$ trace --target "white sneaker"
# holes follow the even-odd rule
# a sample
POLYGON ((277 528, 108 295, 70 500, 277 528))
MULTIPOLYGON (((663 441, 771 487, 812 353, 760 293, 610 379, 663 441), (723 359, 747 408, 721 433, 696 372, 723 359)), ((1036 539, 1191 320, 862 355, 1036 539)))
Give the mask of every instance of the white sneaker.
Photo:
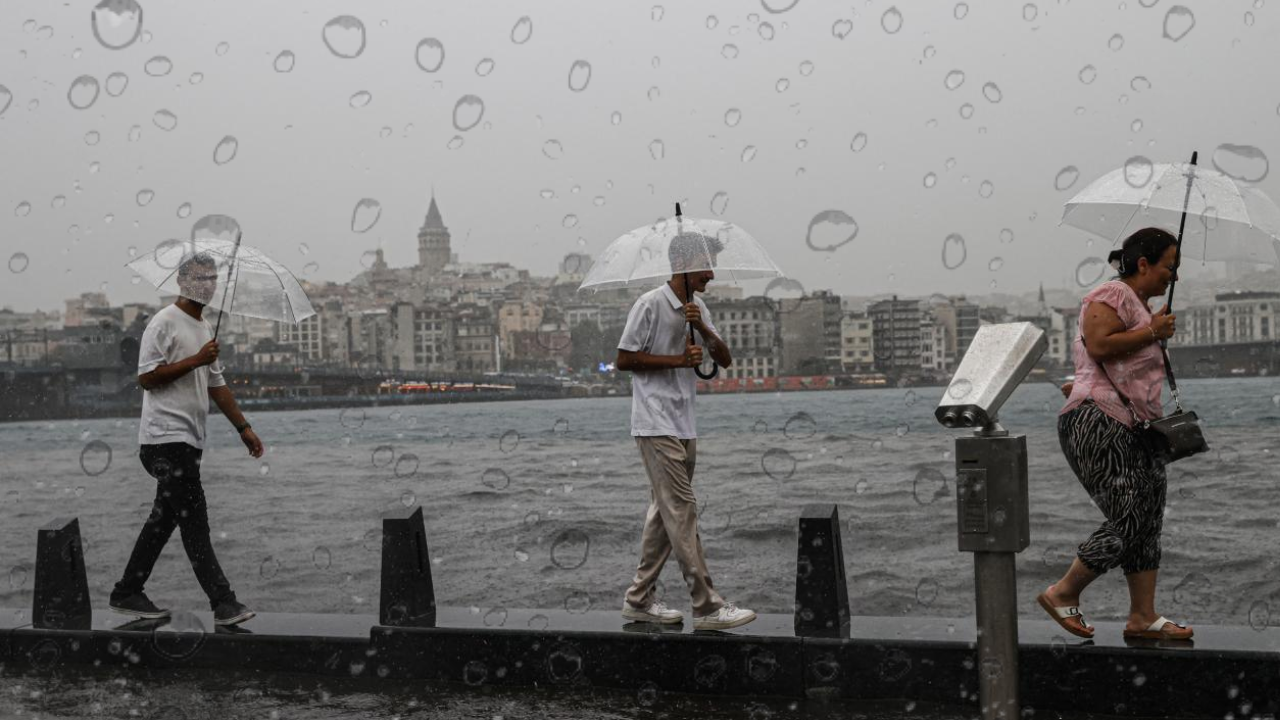
POLYGON ((629 621, 665 624, 677 624, 683 622, 683 615, 680 611, 669 608, 663 603, 659 601, 653 602, 648 608, 642 609, 633 608, 630 604, 624 601, 622 616, 629 621))
POLYGON ((732 603, 727 603, 714 613, 706 616, 694 616, 694 630, 722 630, 741 626, 751 622, 757 618, 755 611, 738 607, 732 603))

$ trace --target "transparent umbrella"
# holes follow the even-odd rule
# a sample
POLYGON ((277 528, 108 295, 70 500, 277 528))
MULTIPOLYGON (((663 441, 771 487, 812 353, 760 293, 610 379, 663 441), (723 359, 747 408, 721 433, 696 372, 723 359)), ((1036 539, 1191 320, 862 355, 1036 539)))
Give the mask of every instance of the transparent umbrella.
POLYGON ((1065 204, 1061 223, 1080 228, 1118 243, 1135 230, 1145 227, 1159 227, 1182 237, 1181 256, 1213 261, 1229 260, 1273 264, 1280 262, 1280 208, 1260 190, 1221 172, 1196 165, 1194 154, 1191 163, 1152 163, 1143 158, 1133 158, 1123 167, 1110 172, 1090 184, 1065 204))
MULTIPOLYGON (((650 284, 659 279, 669 279, 673 274, 714 270, 718 279, 733 282, 748 279, 782 277, 783 273, 755 238, 735 224, 724 221, 684 217, 677 202, 675 216, 631 231, 613 241, 595 261, 578 290, 598 290, 650 284)), ((696 368, 698 376, 708 380, 717 373, 715 365, 708 375, 696 368)), ((693 330, 690 324, 689 333, 692 341, 693 330)))
POLYGON ((189 240, 170 240, 160 243, 153 252, 141 256, 126 265, 161 291, 181 296, 220 310, 218 325, 224 312, 285 323, 295 324, 315 314, 305 292, 289 270, 256 248, 242 244, 238 233, 235 241, 219 238, 197 238, 189 240), (214 278, 204 278, 205 282, 191 282, 195 277, 180 271, 192 258, 203 258, 215 268, 214 278))

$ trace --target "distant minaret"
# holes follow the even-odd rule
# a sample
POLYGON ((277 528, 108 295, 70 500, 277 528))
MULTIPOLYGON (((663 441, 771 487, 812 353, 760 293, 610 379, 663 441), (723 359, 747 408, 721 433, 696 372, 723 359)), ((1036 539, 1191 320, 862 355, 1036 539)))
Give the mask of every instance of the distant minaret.
POLYGON ((1048 316, 1048 310, 1044 290, 1043 283, 1041 280, 1039 287, 1039 294, 1038 298, 1040 311, 1043 315, 1048 316))
POLYGON ((451 258, 450 234, 443 222, 433 192, 428 212, 418 235, 419 269, 427 275, 438 275, 451 258))

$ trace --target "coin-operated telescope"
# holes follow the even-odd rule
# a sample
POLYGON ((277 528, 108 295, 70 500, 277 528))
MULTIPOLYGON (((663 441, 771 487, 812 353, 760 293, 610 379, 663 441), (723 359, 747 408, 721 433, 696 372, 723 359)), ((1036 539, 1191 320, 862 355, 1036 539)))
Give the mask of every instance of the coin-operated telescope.
POLYGON ((1014 556, 1029 545, 1028 469, 1026 435, 1011 436, 997 421, 998 411, 1048 348, 1044 332, 1028 322, 982 326, 975 335, 935 412, 936 419, 946 428, 973 428, 972 436, 957 438, 955 451, 959 550, 974 553, 981 703, 985 719, 1020 717, 1018 705, 1016 572, 1014 556))

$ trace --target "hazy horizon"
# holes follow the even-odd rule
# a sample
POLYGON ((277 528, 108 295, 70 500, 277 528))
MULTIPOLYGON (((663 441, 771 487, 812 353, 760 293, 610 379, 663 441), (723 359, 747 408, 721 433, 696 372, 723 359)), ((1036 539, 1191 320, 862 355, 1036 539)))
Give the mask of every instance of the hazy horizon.
MULTIPOLYGON (((64 299, 104 288, 113 303, 156 301, 159 294, 124 268, 131 247, 142 254, 168 238, 188 238, 193 223, 210 213, 235 217, 251 242, 308 280, 346 282, 362 269, 361 254, 382 246, 390 266, 414 265, 420 228, 433 190, 461 262, 506 262, 546 277, 569 251, 597 255, 612 239, 685 203, 686 214, 731 219, 756 236, 782 268, 806 287, 847 295, 1018 294, 1044 287, 1082 292, 1075 268, 1089 258, 1105 257, 1108 243, 1058 224, 1063 201, 1133 156, 1181 163, 1196 149, 1204 165, 1256 177, 1260 190, 1280 198, 1266 159, 1280 136, 1280 73, 1267 50, 1280 25, 1275 8, 1260 2, 1221 4, 1143 0, 1099 4, 1048 2, 1011 4, 871 2, 852 10, 814 2, 666 4, 514 3, 426 8, 407 2, 180 5, 145 2, 144 35, 122 50, 110 50, 93 35, 93 1, 58 5, 20 0, 0 25, 0 126, 0 151, 11 163, 0 183, 1 305, 18 311, 62 309, 64 299), (381 205, 377 222, 364 233, 353 230, 353 212, 366 197, 381 205), (832 209, 855 220, 858 234, 845 244, 852 226, 821 222, 807 242, 811 220, 832 209), (358 17, 364 29, 363 52, 350 22, 325 25, 343 15, 358 17), (215 163, 215 147, 235 137, 234 159, 215 163)), ((1193 284, 1205 271, 1189 261, 1182 276, 1193 284)))

